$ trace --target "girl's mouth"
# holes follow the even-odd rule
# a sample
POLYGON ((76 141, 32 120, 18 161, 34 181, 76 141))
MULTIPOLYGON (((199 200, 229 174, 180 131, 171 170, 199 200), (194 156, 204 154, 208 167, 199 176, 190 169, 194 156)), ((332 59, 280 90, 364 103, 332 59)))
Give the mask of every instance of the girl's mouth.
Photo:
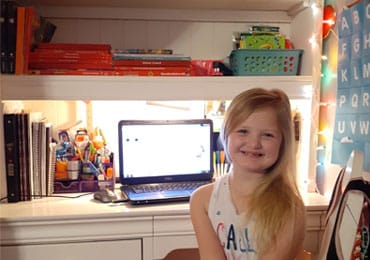
POLYGON ((263 156, 263 153, 257 152, 246 151, 242 151, 243 154, 250 157, 258 158, 263 156))

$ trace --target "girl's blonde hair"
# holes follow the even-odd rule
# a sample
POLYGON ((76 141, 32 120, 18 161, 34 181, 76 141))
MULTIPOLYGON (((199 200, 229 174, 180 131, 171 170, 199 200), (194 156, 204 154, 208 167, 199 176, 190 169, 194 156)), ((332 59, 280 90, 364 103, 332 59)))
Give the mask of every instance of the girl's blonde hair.
POLYGON ((252 194, 247 207, 248 209, 246 222, 253 216, 255 237, 257 244, 257 249, 259 254, 264 253, 278 238, 279 232, 283 226, 297 214, 297 210, 302 210, 303 205, 296 182, 296 172, 293 125, 290 103, 289 99, 285 93, 278 89, 269 90, 260 88, 253 88, 241 93, 233 99, 225 114, 223 125, 221 129, 221 138, 225 148, 226 156, 230 159, 228 152, 228 136, 234 130, 256 110, 268 107, 273 108, 276 114, 277 123, 282 135, 282 140, 277 161, 267 170, 261 183, 252 194))

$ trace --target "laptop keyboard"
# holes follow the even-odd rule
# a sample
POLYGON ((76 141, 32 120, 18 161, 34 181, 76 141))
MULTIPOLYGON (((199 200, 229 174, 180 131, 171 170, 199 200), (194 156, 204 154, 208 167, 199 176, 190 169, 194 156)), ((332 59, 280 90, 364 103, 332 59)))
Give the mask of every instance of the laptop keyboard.
POLYGON ((201 182, 189 182, 169 183, 148 184, 132 185, 131 186, 131 187, 135 193, 160 192, 186 190, 193 191, 199 187, 205 184, 209 183, 210 182, 203 181, 201 182))

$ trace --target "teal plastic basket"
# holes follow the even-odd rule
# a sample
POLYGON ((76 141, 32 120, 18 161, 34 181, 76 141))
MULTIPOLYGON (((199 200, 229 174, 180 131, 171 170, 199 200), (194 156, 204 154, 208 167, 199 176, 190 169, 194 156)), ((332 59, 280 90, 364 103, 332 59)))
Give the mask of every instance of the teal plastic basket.
POLYGON ((303 53, 303 50, 297 49, 292 50, 268 49, 240 49, 232 51, 229 57, 230 66, 235 76, 260 75, 272 75, 276 76, 293 75, 298 75, 299 71, 300 59, 303 53))

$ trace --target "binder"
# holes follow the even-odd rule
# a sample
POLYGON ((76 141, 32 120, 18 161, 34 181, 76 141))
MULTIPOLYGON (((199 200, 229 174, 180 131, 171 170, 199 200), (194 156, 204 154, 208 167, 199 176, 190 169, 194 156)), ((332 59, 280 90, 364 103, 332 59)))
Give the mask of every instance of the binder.
POLYGON ((6 68, 7 72, 5 73, 14 74, 15 72, 15 67, 16 43, 17 21, 17 8, 18 4, 17 3, 13 1, 9 1, 8 3, 7 14, 6 13, 7 18, 5 24, 6 22, 7 30, 7 52, 8 50, 7 57, 7 64, 6 68))
POLYGON ((7 190, 8 202, 16 202, 20 201, 20 179, 18 149, 19 145, 18 144, 18 122, 16 114, 4 114, 4 136, 5 158, 6 170, 7 190))
POLYGON ((0 4, 0 30, 1 34, 0 41, 0 65, 1 73, 6 73, 7 71, 7 66, 6 68, 7 62, 7 36, 6 16, 7 2, 5 1, 1 1, 0 4))

